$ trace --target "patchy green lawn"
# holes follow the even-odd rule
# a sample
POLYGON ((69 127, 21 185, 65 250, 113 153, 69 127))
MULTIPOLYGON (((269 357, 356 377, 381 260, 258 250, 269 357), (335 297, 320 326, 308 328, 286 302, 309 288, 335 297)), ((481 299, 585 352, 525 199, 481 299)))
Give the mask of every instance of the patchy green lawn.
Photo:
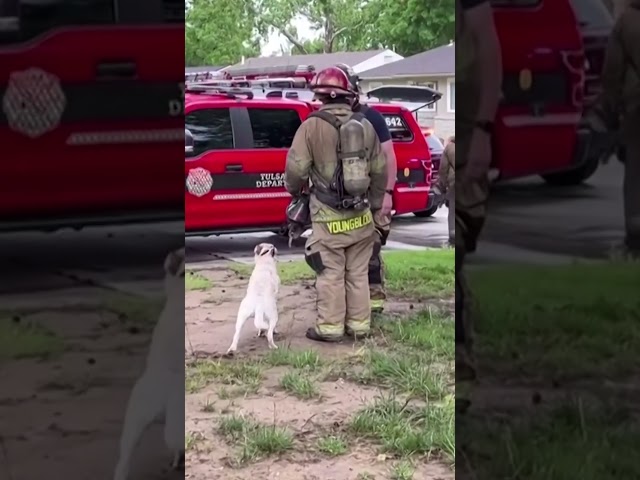
MULTIPOLYGON (((453 479, 455 462, 454 327, 451 313, 427 306, 403 314, 383 315, 376 321, 371 337, 351 345, 280 346, 277 350, 259 349, 260 353, 244 352, 241 357, 194 360, 187 364, 187 403, 197 410, 198 422, 187 425, 188 441, 194 456, 224 454, 224 462, 247 477, 262 478, 266 468, 283 470, 282 462, 298 462, 297 457, 303 454, 305 465, 317 465, 314 475, 327 474, 322 462, 338 462, 359 478, 414 480, 434 477, 429 468, 439 464, 438 478, 453 479), (359 467, 353 465, 353 460, 364 452, 372 457, 359 467)), ((430 299, 452 299, 454 292, 454 255, 452 250, 426 250, 422 252, 384 252, 389 301, 400 300, 416 303, 430 299)), ((279 265, 282 284, 295 286, 313 279, 313 273, 304 262, 284 262, 279 265)), ((250 267, 236 264, 231 267, 237 276, 249 275, 250 267)), ((187 417, 193 416, 188 407, 187 417)))
MULTIPOLYGON (((455 288, 454 282, 455 254, 454 249, 426 249, 422 251, 395 251, 383 252, 388 293, 396 297, 416 299, 424 299, 442 296, 452 296, 455 288)), ((278 266, 279 274, 283 285, 291 285, 315 279, 315 274, 303 260, 298 261, 280 262, 278 266)), ((252 265, 233 263, 230 268, 239 275, 246 276, 251 275, 252 265)))
POLYGON ((7 359, 36 358, 49 357, 57 355, 63 352, 64 348, 64 342, 60 337, 37 325, 25 323, 21 321, 19 316, 15 316, 11 318, 6 318, 0 317, 0 360, 7 359))
POLYGON ((640 426, 636 413, 613 408, 587 408, 580 402, 571 402, 559 406, 548 412, 542 412, 510 423, 494 421, 485 416, 461 420, 467 423, 458 430, 461 434, 460 443, 465 446, 466 454, 477 478, 521 478, 529 480, 563 480, 567 479, 598 480, 631 479, 640 478, 640 464, 636 457, 640 443, 640 426))
POLYGON ((543 371, 558 376, 601 375, 607 373, 622 374, 637 370, 640 366, 640 269, 636 264, 608 263, 554 267, 519 267, 479 270, 470 272, 469 279, 476 301, 479 314, 477 324, 479 354, 510 365, 525 372, 534 373, 543 371))
POLYGON ((187 271, 185 277, 185 290, 189 291, 198 290, 206 290, 212 287, 213 285, 211 281, 202 275, 196 272, 191 271, 187 271))
POLYGON ((634 459, 640 445, 640 426, 637 407, 637 373, 640 366, 640 270, 637 263, 609 263, 535 267, 527 266, 478 269, 469 272, 469 283, 473 290, 478 314, 476 348, 483 382, 476 387, 472 397, 477 400, 477 406, 459 419, 457 434, 465 459, 460 469, 468 468, 476 478, 520 478, 530 480, 561 480, 566 479, 599 480, 640 478, 640 464, 634 459))

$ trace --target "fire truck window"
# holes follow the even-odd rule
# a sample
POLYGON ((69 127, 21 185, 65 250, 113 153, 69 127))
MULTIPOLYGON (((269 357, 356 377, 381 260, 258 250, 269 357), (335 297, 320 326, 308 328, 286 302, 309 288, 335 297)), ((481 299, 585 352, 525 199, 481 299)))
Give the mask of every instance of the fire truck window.
POLYGON ((413 133, 402 117, 399 115, 383 115, 390 132, 393 142, 411 142, 413 139, 413 133))
POLYGON ((291 146, 294 136, 301 124, 300 116, 296 110, 290 109, 269 109, 249 108, 248 110, 253 131, 254 144, 254 148, 259 149, 272 148, 276 149, 287 148, 291 146))
POLYGON ((196 156, 209 151, 220 150, 228 150, 234 148, 233 134, 229 108, 220 108, 218 109, 203 109, 187 114, 185 118, 185 128, 191 132, 194 138, 194 155, 196 156))

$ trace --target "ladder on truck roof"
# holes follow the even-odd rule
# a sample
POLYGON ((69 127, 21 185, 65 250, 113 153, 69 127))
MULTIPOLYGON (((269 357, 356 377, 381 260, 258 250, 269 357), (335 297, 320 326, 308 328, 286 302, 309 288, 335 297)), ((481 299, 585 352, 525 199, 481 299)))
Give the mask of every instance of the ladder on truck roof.
POLYGON ((284 77, 300 77, 307 78, 315 76, 316 71, 314 65, 299 65, 283 64, 270 66, 260 67, 245 65, 240 65, 226 69, 227 75, 233 79, 250 79, 246 77, 259 77, 263 78, 284 77))
MULTIPOLYGON (((289 80, 281 78, 277 80, 273 79, 247 80, 236 81, 232 80, 219 80, 207 81, 196 85, 211 91, 224 89, 229 93, 234 93, 240 90, 252 92, 252 98, 282 98, 295 99, 308 102, 313 102, 315 94, 308 88, 308 83, 303 86, 293 84, 287 87, 271 85, 271 84, 289 80), (231 92, 232 88, 236 91, 231 92)), ((361 97, 361 103, 377 103, 394 104, 406 108, 413 113, 438 101, 443 96, 440 92, 425 86, 399 85, 385 85, 371 90, 361 97)), ((190 91, 189 84, 186 91, 190 91)))

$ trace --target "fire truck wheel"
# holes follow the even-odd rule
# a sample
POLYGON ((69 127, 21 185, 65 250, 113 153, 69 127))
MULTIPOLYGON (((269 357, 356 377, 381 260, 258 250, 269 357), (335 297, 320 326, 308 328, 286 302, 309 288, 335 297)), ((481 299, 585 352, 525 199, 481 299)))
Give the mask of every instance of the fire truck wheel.
POLYGON ((583 165, 578 168, 564 172, 557 173, 541 176, 549 185, 556 186, 573 186, 578 185, 590 178, 596 171, 601 161, 596 157, 590 159, 583 165))
POLYGON ((438 209, 437 205, 426 210, 417 212, 413 212, 413 213, 416 217, 423 218, 427 218, 433 216, 438 209))

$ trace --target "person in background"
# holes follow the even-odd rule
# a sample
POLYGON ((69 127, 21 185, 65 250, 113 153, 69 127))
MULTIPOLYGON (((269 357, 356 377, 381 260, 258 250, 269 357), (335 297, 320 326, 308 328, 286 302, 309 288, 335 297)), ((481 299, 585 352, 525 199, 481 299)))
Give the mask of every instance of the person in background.
POLYGON ((640 95, 640 14, 640 0, 627 0, 624 5, 619 5, 621 9, 614 25, 605 56, 602 74, 602 93, 588 117, 593 129, 601 133, 612 132, 619 138, 618 157, 624 164, 623 194, 625 226, 625 248, 628 254, 635 257, 640 255, 640 95))
POLYGON ((455 136, 449 138, 443 153, 439 169, 438 182, 438 188, 445 198, 445 202, 448 209, 448 218, 449 246, 455 246, 455 136))
POLYGON ((503 71, 500 46, 490 0, 456 0, 456 101, 459 107, 456 116, 456 138, 457 154, 455 158, 456 181, 455 190, 455 243, 456 253, 455 276, 455 346, 456 402, 461 411, 470 403, 464 392, 476 378, 476 370, 473 355, 473 332, 474 324, 471 294, 464 277, 464 265, 466 256, 475 251, 478 239, 486 219, 489 190, 489 171, 492 158, 492 132, 501 93, 503 71))

